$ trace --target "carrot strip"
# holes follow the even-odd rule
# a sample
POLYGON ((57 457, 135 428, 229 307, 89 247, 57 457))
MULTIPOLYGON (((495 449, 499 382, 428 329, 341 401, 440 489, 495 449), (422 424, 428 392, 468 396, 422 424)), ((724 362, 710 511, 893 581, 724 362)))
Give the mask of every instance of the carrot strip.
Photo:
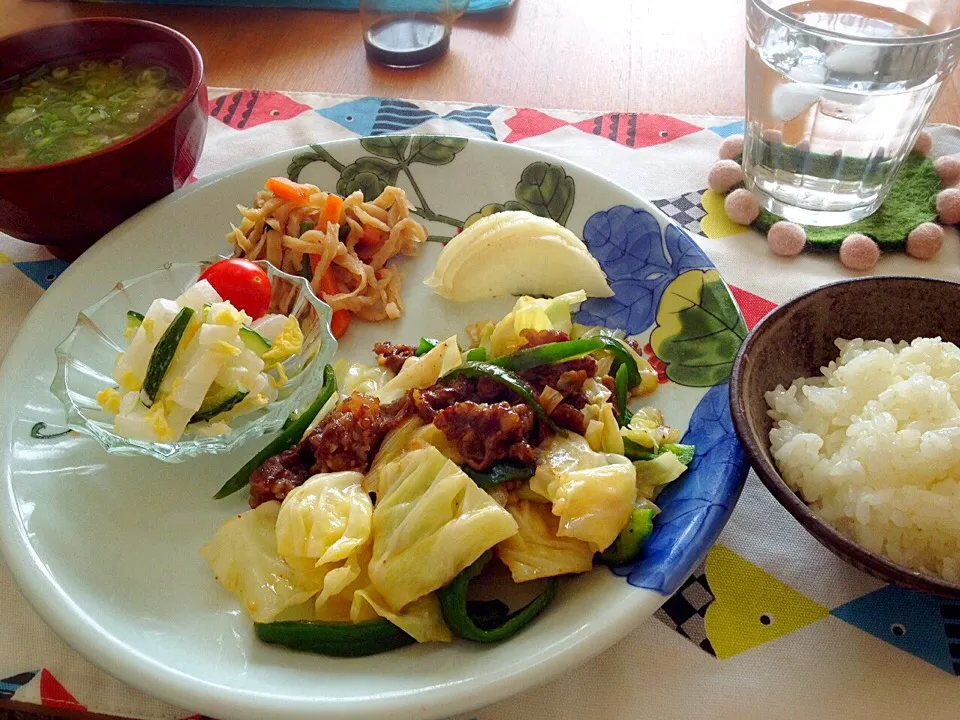
POLYGON ((357 242, 357 246, 367 248, 380 244, 383 241, 386 234, 381 230, 372 226, 364 226, 363 235, 357 242))
POLYGON ((349 327, 351 319, 351 315, 349 311, 345 309, 341 309, 333 312, 331 320, 331 332, 336 339, 340 339, 347 331, 349 327))
POLYGON ((295 182, 283 177, 273 177, 267 180, 264 187, 278 197, 285 200, 299 202, 308 202, 311 195, 311 190, 309 186, 295 182))
POLYGON ((326 295, 334 295, 339 293, 339 287, 331 264, 327 269, 320 281, 320 288, 322 293, 326 295))
POLYGON ((337 223, 339 222, 341 211, 344 203, 342 198, 334 194, 328 194, 323 210, 320 216, 318 226, 323 229, 326 229, 327 224, 332 222, 337 223))

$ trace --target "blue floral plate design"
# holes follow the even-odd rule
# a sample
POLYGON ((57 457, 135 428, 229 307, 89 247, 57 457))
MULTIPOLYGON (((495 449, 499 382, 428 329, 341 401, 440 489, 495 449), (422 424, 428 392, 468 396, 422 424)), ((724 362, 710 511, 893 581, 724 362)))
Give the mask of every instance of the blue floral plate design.
POLYGON ((66 642, 118 679, 174 704, 211 717, 352 720, 400 717, 410 720, 448 717, 501 700, 589 660, 649 618, 692 572, 718 536, 742 488, 748 467, 731 428, 726 383, 746 328, 726 284, 693 239, 650 204, 597 175, 562 160, 520 146, 452 137, 401 135, 318 144, 259 159, 198 182, 153 205, 115 230, 69 267, 35 306, 0 370, 0 547, 6 565, 37 612, 66 642), (210 496, 258 447, 196 458, 178 465, 107 454, 94 439, 71 432, 46 439, 31 437, 33 424, 63 425, 63 408, 48 389, 56 369, 54 344, 71 330, 77 310, 104 296, 120 279, 142 275, 170 262, 190 262, 220 254, 238 203, 249 205, 267 177, 285 174, 344 194, 360 189, 373 195, 389 183, 403 187, 431 236, 417 257, 399 259, 406 310, 401 320, 375 324, 353 323, 337 355, 370 364, 374 341, 416 343, 421 336, 446 337, 483 318, 501 318, 514 304, 510 297, 462 305, 438 299, 421 281, 431 273, 444 241, 478 218, 502 209, 522 209, 557 220, 582 237, 609 277, 616 296, 583 304, 578 320, 626 329, 661 375, 660 389, 649 398, 698 450, 692 467, 657 499, 662 509, 641 558, 615 572, 602 568, 562 582, 556 599, 541 617, 507 642, 480 647, 463 643, 421 645, 360 659, 323 658, 259 644, 247 619, 214 580, 197 552, 226 517, 246 508, 243 496, 216 502, 210 496))

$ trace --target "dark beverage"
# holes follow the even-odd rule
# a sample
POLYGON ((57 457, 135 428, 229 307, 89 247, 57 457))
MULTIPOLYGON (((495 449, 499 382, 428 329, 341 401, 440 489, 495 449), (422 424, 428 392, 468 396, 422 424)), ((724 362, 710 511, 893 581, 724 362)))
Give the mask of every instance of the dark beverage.
POLYGON ((443 55, 448 50, 450 39, 450 25, 441 18, 429 13, 417 13, 413 17, 389 15, 373 23, 364 33, 364 42, 367 54, 374 61, 392 67, 415 67, 423 65, 443 55))

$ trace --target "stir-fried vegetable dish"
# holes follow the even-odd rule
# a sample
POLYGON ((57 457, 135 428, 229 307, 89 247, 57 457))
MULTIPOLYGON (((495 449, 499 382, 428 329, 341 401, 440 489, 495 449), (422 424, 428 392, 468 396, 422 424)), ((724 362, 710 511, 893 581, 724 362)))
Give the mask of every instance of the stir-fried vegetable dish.
POLYGON ((506 640, 536 619, 563 590, 558 579, 590 571, 596 564, 619 565, 636 560, 655 522, 657 493, 687 470, 696 449, 680 443, 680 431, 667 425, 659 410, 642 402, 658 388, 656 373, 621 332, 573 324, 571 311, 586 295, 579 291, 551 299, 519 298, 513 310, 497 322, 478 322, 467 329, 468 342, 422 338, 417 345, 375 344, 376 365, 351 364, 343 360, 327 370, 324 392, 222 487, 219 498, 248 487, 251 510, 229 518, 201 551, 218 581, 241 601, 261 640, 295 649, 337 656, 374 654, 412 643, 461 639, 483 643, 506 640), (498 573, 516 584, 538 581, 531 601, 512 608, 500 600, 474 600, 471 583, 498 573))

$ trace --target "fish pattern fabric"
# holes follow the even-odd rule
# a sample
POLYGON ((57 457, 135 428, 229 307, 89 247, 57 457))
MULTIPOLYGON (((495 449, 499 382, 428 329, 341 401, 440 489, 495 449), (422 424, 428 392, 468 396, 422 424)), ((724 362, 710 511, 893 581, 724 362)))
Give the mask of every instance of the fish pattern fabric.
MULTIPOLYGON (((581 720, 585 713, 600 720, 645 716, 741 718, 802 717, 955 717, 960 700, 960 603, 935 599, 884 585, 844 564, 813 540, 773 499, 752 473, 719 542, 649 622, 599 657, 551 682, 456 720, 505 720, 521 717, 581 720)), ((687 230, 727 280, 750 328, 774 307, 807 289, 845 277, 836 259, 808 255, 786 261, 771 255, 763 238, 726 218, 720 197, 705 189, 705 177, 723 139, 744 129, 740 118, 619 112, 599 113, 387 98, 290 93, 253 89, 210 89, 208 138, 195 178, 202 178, 263 155, 306 144, 367 135, 430 133, 509 143, 550 153, 594 171, 648 199, 687 230)), ((165 720, 207 720, 191 708, 176 708, 125 686, 74 653, 33 613, 0 561, 0 698, 54 708, 165 720)), ((45 249, 0 235, 0 360, 31 307, 69 265, 45 249)), ((960 279, 960 242, 951 228, 937 261, 923 264, 904 255, 882 259, 877 272, 960 279)), ((934 154, 960 154, 960 129, 934 126, 934 154)), ((716 438, 725 438, 726 424, 717 421, 716 438)), ((659 361, 649 347, 644 349, 656 366, 659 361)))

